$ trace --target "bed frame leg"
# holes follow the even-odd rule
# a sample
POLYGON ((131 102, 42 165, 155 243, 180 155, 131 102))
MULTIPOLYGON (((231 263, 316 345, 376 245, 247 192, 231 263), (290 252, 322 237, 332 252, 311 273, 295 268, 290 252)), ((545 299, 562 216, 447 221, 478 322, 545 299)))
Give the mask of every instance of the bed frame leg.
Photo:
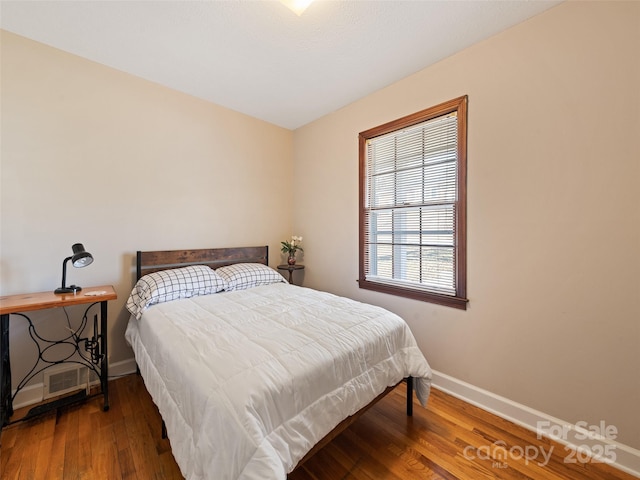
POLYGON ((407 386, 407 416, 412 416, 413 412, 413 378, 414 377, 410 376, 406 378, 407 386))

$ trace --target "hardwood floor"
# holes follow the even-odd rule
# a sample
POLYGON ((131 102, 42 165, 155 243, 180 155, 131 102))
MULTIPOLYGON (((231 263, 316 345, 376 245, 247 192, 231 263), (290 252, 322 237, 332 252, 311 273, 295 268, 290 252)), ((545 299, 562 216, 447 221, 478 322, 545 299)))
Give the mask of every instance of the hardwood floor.
MULTIPOLYGON (((337 480, 482 479, 489 478, 512 479, 560 479, 629 480, 636 478, 602 463, 567 463, 570 454, 561 445, 537 438, 535 434, 434 389, 426 409, 416 405, 413 418, 405 415, 405 389, 401 386, 379 402, 349 428, 289 476, 289 480, 337 480)), ((183 479, 173 458, 169 442, 160 437, 160 417, 148 394, 140 377, 132 375, 110 382, 110 412, 101 412, 101 397, 94 398, 81 405, 61 409, 33 420, 14 424, 4 428, 0 440, 0 476, 3 480, 34 479, 93 479, 108 480, 131 479, 183 479)))

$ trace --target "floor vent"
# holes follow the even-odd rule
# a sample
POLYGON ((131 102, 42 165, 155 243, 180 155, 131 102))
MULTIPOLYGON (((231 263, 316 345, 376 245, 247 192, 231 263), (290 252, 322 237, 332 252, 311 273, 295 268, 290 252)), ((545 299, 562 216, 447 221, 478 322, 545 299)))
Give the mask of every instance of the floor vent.
POLYGON ((43 398, 47 399, 55 397, 81 389, 87 389, 89 384, 88 368, 83 366, 65 366, 65 369, 52 369, 44 372, 44 387, 43 398))

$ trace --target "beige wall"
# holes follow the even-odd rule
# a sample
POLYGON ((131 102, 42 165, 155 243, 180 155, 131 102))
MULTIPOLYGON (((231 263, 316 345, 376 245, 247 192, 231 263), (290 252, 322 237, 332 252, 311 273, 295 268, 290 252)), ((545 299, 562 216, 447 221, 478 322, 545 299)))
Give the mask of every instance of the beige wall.
POLYGON ((305 238, 305 284, 387 307, 406 318, 434 369, 567 421, 605 422, 619 427, 619 441, 640 449, 640 213, 640 55, 640 2, 567 2, 294 132, 296 204, 293 229, 305 238), (358 201, 357 136, 359 132, 464 94, 469 94, 468 169, 468 311, 462 311, 358 289, 358 201))
MULTIPOLYGON (((60 284, 62 259, 71 254, 71 244, 81 241, 95 257, 94 263, 85 269, 68 268, 68 284, 92 285, 113 284, 120 298, 110 304, 110 363, 133 358, 123 336, 128 317, 123 307, 132 286, 135 250, 219 247, 268 244, 271 248, 271 265, 280 263, 279 241, 291 235, 291 191, 281 187, 291 181, 292 132, 2 31, 1 62, 1 196, 0 295, 53 290, 60 284)), ((11 348, 14 379, 25 373, 34 352, 27 339, 23 321, 11 319, 11 348)), ((66 323, 61 311, 31 316, 53 338, 66 323)))

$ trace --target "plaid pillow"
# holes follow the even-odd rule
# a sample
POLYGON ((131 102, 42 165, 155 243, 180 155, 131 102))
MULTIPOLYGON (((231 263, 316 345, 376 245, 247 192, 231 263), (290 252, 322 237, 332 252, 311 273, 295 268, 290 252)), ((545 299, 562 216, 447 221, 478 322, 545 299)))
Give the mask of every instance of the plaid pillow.
POLYGON ((176 299, 216 293, 226 288, 226 282, 212 269, 204 265, 196 265, 180 268, 160 271, 145 275, 139 279, 132 291, 126 304, 126 308, 139 320, 144 310, 154 304, 171 301, 176 299))
POLYGON ((257 263, 240 263, 218 268, 216 271, 226 282, 227 286, 226 290, 241 290, 251 288, 256 286, 282 282, 287 283, 285 279, 280 273, 265 265, 257 263))

